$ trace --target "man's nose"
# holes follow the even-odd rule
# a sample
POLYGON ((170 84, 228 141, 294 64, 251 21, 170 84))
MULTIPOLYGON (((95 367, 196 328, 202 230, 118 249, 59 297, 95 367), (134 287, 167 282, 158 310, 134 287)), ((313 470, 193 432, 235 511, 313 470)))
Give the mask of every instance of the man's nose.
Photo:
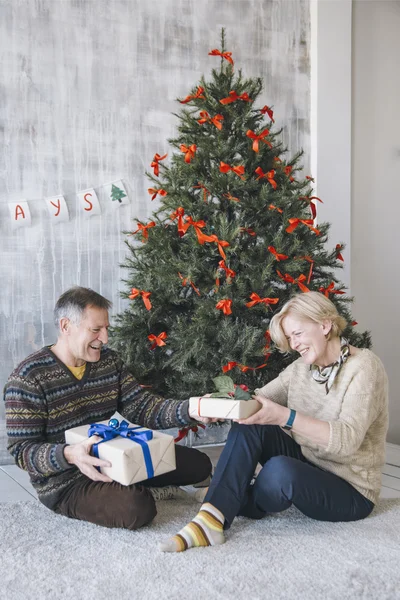
POLYGON ((104 330, 101 330, 99 335, 98 338, 103 344, 107 344, 108 342, 108 332, 105 328, 104 330))

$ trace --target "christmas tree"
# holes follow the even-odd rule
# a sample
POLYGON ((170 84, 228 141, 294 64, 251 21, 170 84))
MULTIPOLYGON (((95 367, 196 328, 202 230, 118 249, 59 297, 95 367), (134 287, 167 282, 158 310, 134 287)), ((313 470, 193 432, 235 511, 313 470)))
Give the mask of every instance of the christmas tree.
POLYGON ((120 188, 114 184, 112 184, 111 189, 111 197, 112 201, 118 200, 116 201, 122 202, 122 198, 126 197, 126 195, 124 191, 120 188))
POLYGON ((269 106, 256 106, 263 85, 260 78, 245 79, 235 67, 231 52, 225 50, 222 31, 222 49, 209 51, 210 60, 219 61, 219 68, 213 70, 209 82, 203 78, 180 103, 178 136, 170 141, 171 151, 164 155, 155 154, 147 175, 152 184, 148 191, 152 200, 157 197, 161 202, 148 222, 138 222, 126 240, 130 253, 123 266, 127 272, 123 297, 130 299, 129 307, 117 317, 112 334, 113 345, 122 355, 139 382, 168 397, 185 398, 214 391, 212 378, 228 373, 236 383, 246 384, 251 389, 262 386, 279 374, 296 356, 282 354, 271 346, 268 328, 271 318, 293 294, 317 290, 329 297, 349 323, 345 334, 354 345, 370 346, 369 333, 356 333, 350 310, 351 301, 335 274, 343 259, 341 243, 329 251, 326 247, 329 224, 315 224, 316 206, 321 200, 313 195, 312 177, 301 175, 301 151, 288 160, 280 138, 281 131, 274 131, 273 111, 269 106))

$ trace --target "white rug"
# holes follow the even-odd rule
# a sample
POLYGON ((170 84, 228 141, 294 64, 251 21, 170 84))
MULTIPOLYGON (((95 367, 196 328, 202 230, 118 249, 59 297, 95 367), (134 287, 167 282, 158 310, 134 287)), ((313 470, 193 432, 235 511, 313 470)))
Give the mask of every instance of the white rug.
POLYGON ((152 525, 136 532, 107 529, 55 515, 37 502, 0 503, 0 598, 6 600, 167 600, 171 599, 206 600, 276 600, 337 600, 341 599, 388 600, 400 599, 400 500, 382 500, 370 518, 356 523, 322 523, 308 519, 294 509, 257 521, 240 518, 235 521, 227 536, 227 543, 220 547, 195 549, 179 554, 163 554, 158 549, 158 542, 178 531, 196 512, 197 504, 175 500, 159 503, 159 513, 152 525))

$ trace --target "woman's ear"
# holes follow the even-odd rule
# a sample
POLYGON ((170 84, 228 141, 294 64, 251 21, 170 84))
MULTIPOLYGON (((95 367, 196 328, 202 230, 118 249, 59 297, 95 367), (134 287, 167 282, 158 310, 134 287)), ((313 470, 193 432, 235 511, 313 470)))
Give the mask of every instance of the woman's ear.
POLYGON ((332 321, 328 319, 325 319, 321 324, 323 333, 326 337, 327 336, 331 333, 332 329, 332 321))

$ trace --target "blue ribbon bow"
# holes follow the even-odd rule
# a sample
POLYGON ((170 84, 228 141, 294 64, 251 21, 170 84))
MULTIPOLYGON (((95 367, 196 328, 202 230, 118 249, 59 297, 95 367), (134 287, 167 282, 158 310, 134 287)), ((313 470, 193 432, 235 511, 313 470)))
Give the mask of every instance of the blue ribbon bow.
MULTIPOLYGON (((91 424, 88 431, 88 437, 96 435, 104 439, 92 446, 94 456, 99 458, 98 446, 102 443, 109 441, 119 436, 124 437, 138 444, 142 447, 143 455, 148 478, 154 477, 154 471, 150 451, 147 442, 153 438, 153 433, 151 430, 147 430, 138 432, 142 427, 138 426, 130 427, 127 421, 123 420, 119 425, 115 427, 103 424, 91 424)), ((100 471, 99 467, 96 468, 100 471)))

